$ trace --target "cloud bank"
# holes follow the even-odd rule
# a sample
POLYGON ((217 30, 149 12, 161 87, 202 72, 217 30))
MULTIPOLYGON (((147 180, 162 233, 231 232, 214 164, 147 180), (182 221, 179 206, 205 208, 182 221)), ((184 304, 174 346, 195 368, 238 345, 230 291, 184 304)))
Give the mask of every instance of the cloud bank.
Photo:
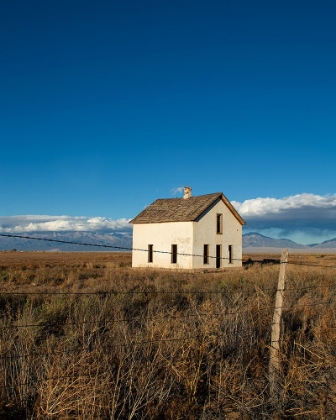
MULTIPOLYGON (((336 237, 336 194, 323 196, 305 193, 278 199, 266 197, 246 200, 242 203, 231 201, 234 206, 246 222, 243 233, 256 232, 275 238, 287 238, 303 244, 319 243, 336 237)), ((110 232, 131 231, 132 227, 126 218, 115 220, 102 217, 31 215, 24 215, 20 216, 0 216, 0 233, 24 233, 58 231, 77 231, 110 232)))
POLYGON ((32 215, 24 215, 20 216, 10 216, 6 217, 0 216, 0 232, 7 233, 21 233, 59 231, 92 231, 96 232, 129 231, 132 229, 128 219, 124 218, 114 220, 102 217, 66 216, 33 215, 32 215))
POLYGON ((306 244, 316 242, 320 242, 336 237, 336 194, 323 196, 305 193, 279 199, 271 198, 259 198, 246 200, 242 203, 234 201, 232 203, 236 209, 246 222, 245 232, 255 231, 276 238, 288 238, 301 243, 306 244))

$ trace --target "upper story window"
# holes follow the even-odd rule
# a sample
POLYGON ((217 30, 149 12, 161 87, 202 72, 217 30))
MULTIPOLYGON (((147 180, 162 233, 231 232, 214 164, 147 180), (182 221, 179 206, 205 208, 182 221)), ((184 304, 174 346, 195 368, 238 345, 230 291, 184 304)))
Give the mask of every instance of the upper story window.
POLYGON ((216 233, 218 234, 222 234, 223 222, 223 215, 221 214, 217 214, 216 217, 216 233))

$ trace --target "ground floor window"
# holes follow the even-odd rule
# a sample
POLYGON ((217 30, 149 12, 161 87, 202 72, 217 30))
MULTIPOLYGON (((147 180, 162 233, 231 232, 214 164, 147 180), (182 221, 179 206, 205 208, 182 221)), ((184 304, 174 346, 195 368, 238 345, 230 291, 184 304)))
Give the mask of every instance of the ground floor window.
POLYGON ((222 253, 222 249, 221 245, 216 245, 216 268, 220 268, 221 266, 222 253))
POLYGON ((230 264, 233 263, 233 247, 232 245, 228 245, 228 252, 229 256, 228 260, 230 261, 228 261, 230 264))
POLYGON ((149 244, 148 247, 148 263, 153 263, 153 244, 149 244))
POLYGON ((176 244, 172 244, 171 247, 171 262, 172 264, 176 264, 177 262, 177 246, 176 244))
POLYGON ((209 246, 208 244, 204 244, 203 257, 203 264, 209 264, 209 246))

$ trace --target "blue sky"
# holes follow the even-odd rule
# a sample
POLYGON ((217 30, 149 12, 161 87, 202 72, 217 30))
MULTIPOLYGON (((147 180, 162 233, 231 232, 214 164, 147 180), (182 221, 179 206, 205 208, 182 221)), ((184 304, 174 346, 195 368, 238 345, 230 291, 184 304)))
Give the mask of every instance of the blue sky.
POLYGON ((222 191, 248 222, 244 231, 257 231, 308 243, 336 237, 335 143, 336 125, 336 32, 334 22, 336 3, 332 1, 174 1, 59 0, 55 2, 38 0, 2 1, 0 17, 0 118, 1 166, 0 230, 21 231, 42 230, 48 225, 55 229, 76 228, 78 220, 93 229, 129 229, 127 221, 156 199, 182 196, 180 187, 191 186, 195 195, 222 191))

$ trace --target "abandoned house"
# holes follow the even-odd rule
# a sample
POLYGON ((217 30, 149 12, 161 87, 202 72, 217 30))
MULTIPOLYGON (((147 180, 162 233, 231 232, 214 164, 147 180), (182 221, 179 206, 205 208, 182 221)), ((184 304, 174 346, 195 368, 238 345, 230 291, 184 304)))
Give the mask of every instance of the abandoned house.
POLYGON ((132 267, 147 267, 181 269, 211 269, 225 267, 242 267, 242 227, 245 222, 222 192, 196 196, 192 196, 190 187, 184 187, 184 198, 158 199, 150 205, 129 222, 133 225, 133 238, 132 267))

